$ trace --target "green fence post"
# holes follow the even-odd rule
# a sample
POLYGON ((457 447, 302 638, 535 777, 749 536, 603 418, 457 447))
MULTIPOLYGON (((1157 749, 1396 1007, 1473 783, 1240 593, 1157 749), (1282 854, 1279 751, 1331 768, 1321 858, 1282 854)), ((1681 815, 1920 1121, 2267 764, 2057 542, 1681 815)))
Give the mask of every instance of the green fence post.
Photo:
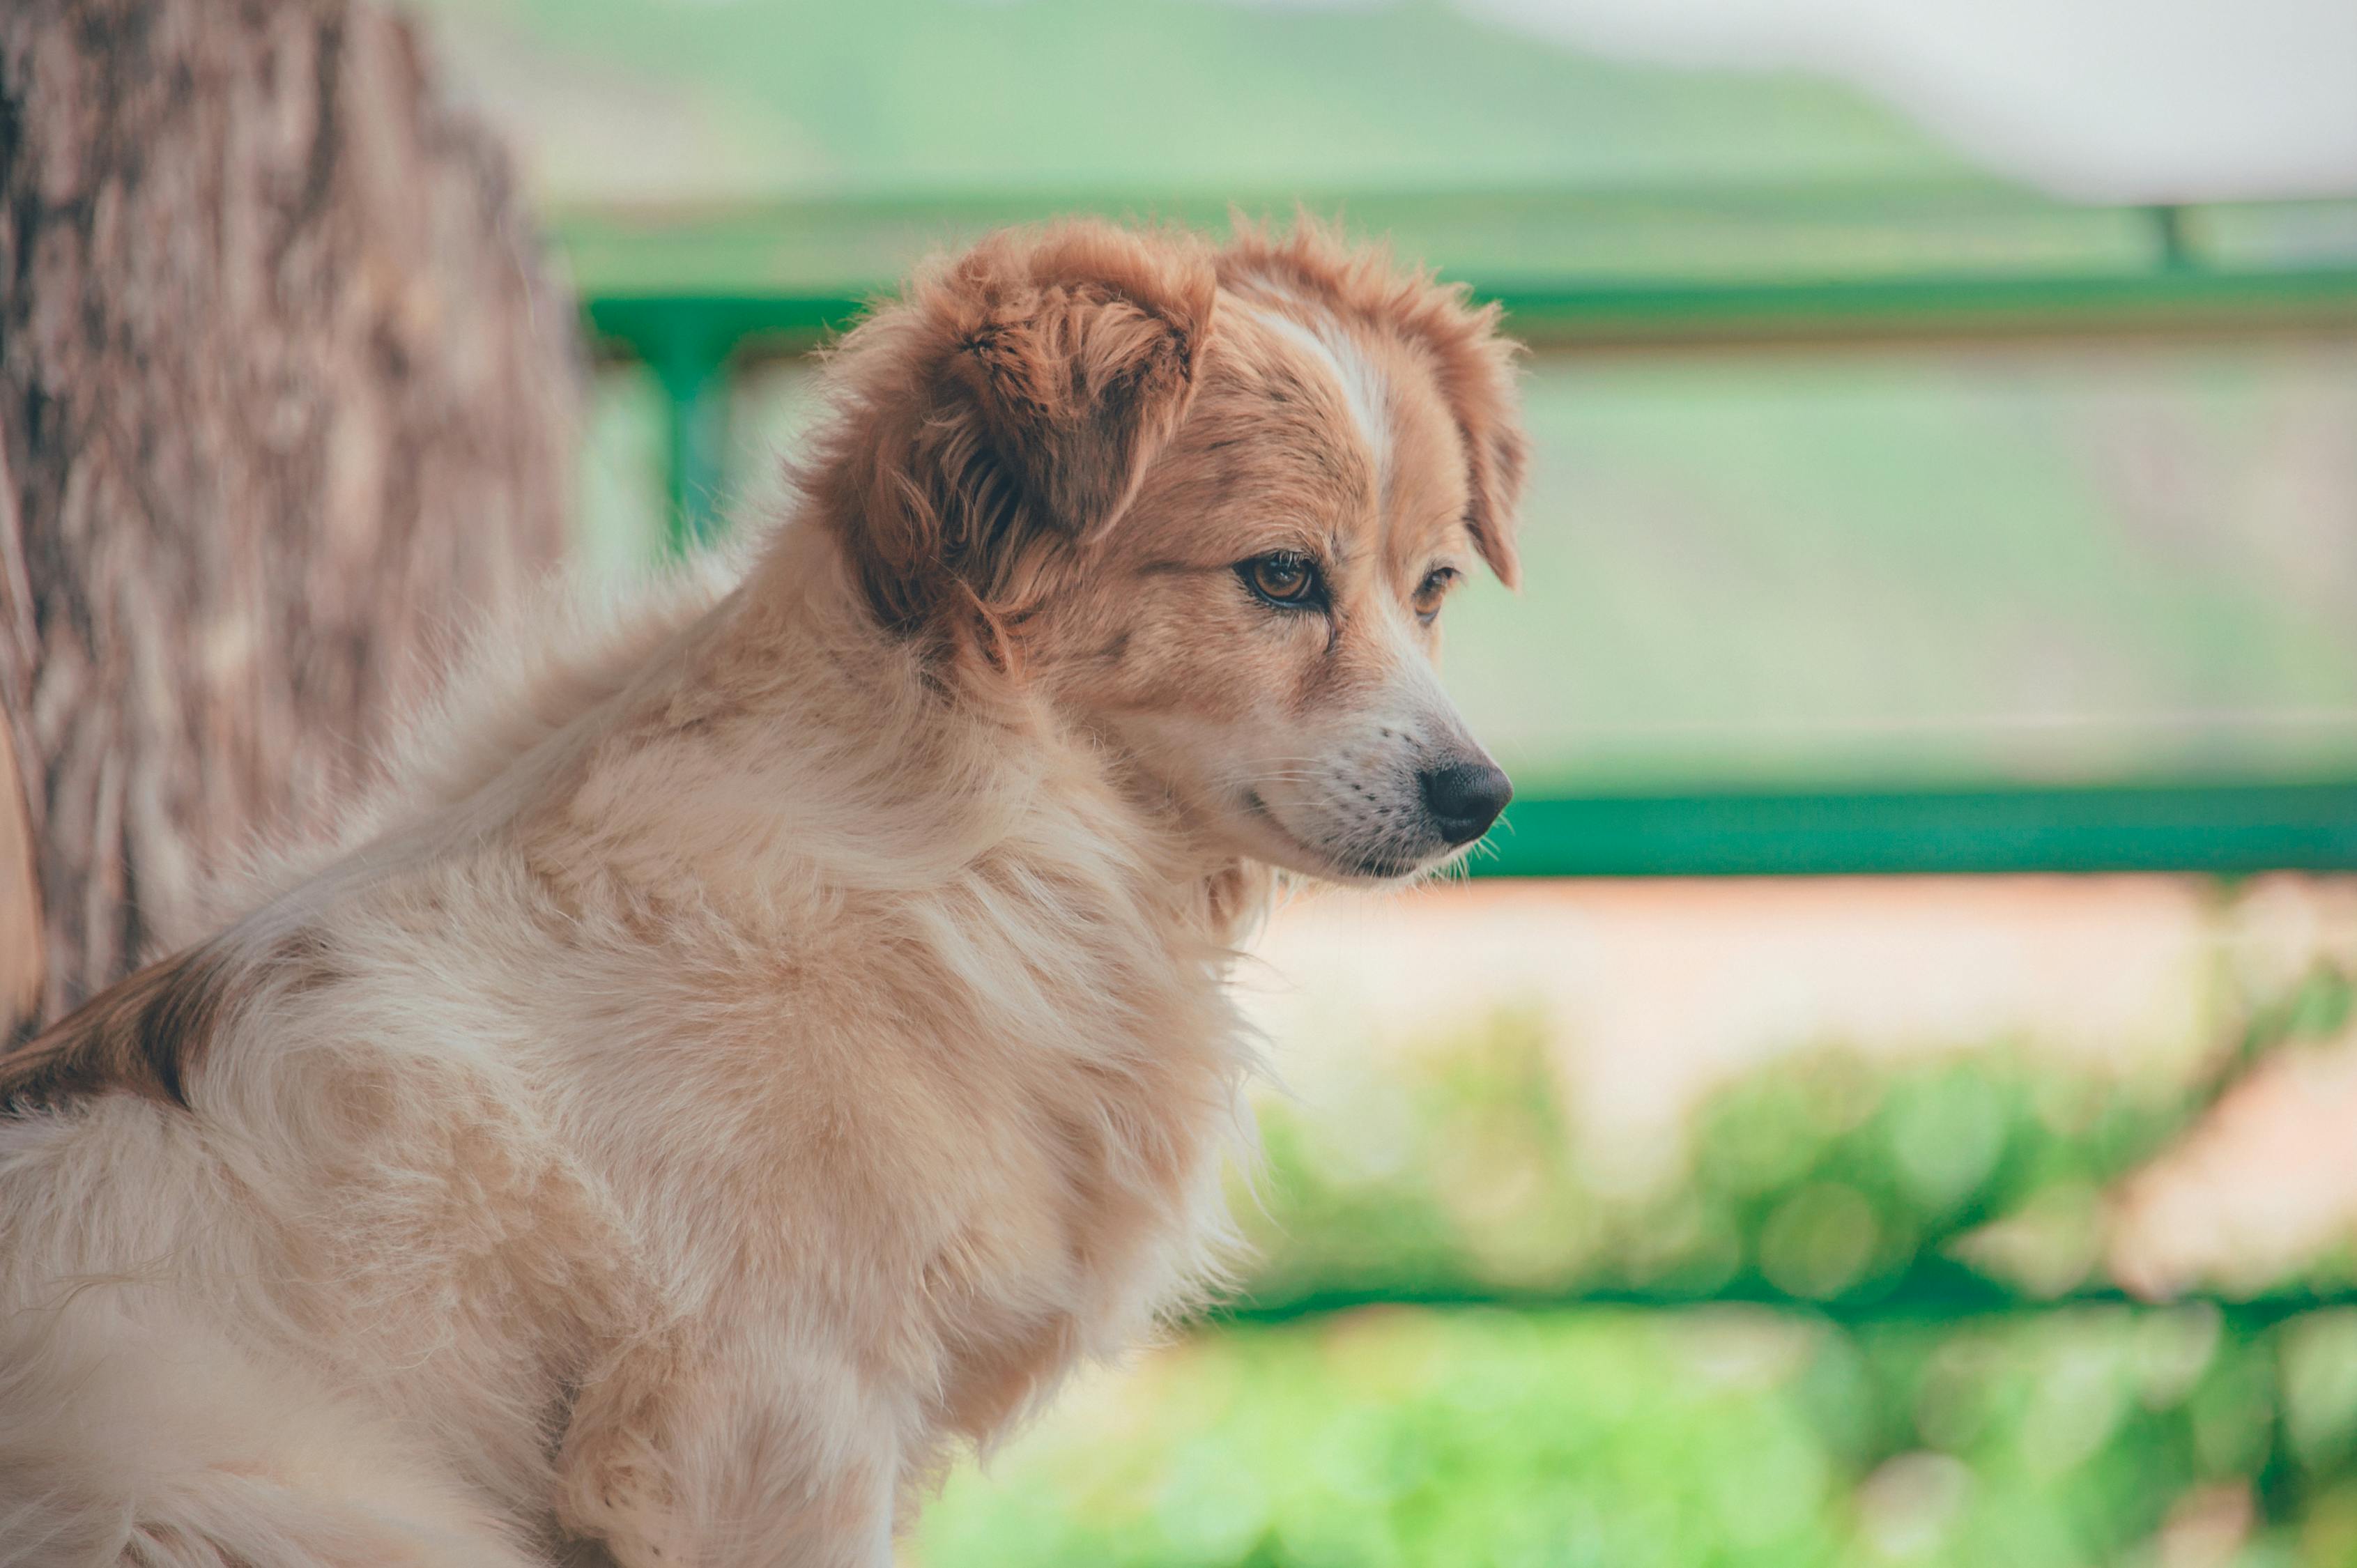
POLYGON ((2186 216, 2182 207, 2175 204, 2156 204, 2149 209, 2157 241, 2158 267, 2166 272, 2185 272, 2193 268, 2195 261, 2186 231, 2186 216))
POLYGON ((683 330, 673 335, 653 367, 666 396, 667 548, 674 554, 683 554, 711 539, 720 524, 720 492, 726 478, 730 422, 730 382, 727 349, 707 335, 683 330))

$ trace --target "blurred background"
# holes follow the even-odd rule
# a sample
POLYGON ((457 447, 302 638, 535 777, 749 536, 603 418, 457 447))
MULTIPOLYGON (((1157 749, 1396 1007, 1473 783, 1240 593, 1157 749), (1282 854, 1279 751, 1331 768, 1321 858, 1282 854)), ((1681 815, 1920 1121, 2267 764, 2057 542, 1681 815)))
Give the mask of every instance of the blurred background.
MULTIPOLYGON (((2317 1565, 2357 1563, 2357 8, 2344 0, 1995 0, 1951 7, 1855 0, 428 0, 415 73, 511 152, 521 184, 446 230, 543 231, 552 282, 519 316, 584 366, 580 397, 535 427, 572 496, 546 549, 592 577, 623 578, 784 506, 778 465, 813 413, 812 350, 921 254, 998 223, 1077 209, 1204 222, 1308 207, 1500 300, 1531 348, 1525 590, 1479 585, 1450 607, 1446 673, 1522 794, 1467 878, 1391 897, 1298 897, 1279 910, 1245 977, 1281 1085, 1264 1097, 1267 1169, 1236 1195, 1255 1248, 1233 1306, 1084 1386, 984 1468, 963 1467, 903 1552, 911 1564, 1359 1565, 2317 1565)), ((31 804, 108 843, 102 766, 79 793, 52 762, 31 804)))

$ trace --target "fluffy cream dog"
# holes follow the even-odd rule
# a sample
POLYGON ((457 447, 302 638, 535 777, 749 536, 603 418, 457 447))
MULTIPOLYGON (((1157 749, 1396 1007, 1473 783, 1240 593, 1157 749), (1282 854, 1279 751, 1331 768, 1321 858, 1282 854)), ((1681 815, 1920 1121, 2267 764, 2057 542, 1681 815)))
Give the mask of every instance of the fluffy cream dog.
POLYGON ((1081 1358, 1113 1353, 1200 1286, 1222 1230, 1217 1173, 1250 1056, 1225 989, 1233 950, 1277 868, 1344 882, 1397 880, 1435 865, 1486 830, 1509 789, 1443 697, 1431 667, 1440 601, 1478 556, 1511 580, 1521 458, 1508 347, 1488 312, 1311 228, 1230 244, 1081 223, 997 237, 929 272, 848 338, 832 362, 833 420, 800 475, 801 501, 737 580, 596 625, 515 631, 458 693, 344 850, 286 876, 242 920, 100 997, 0 1069, 0 1563, 196 1567, 885 1564, 896 1518, 955 1443, 1003 1433, 1081 1358))

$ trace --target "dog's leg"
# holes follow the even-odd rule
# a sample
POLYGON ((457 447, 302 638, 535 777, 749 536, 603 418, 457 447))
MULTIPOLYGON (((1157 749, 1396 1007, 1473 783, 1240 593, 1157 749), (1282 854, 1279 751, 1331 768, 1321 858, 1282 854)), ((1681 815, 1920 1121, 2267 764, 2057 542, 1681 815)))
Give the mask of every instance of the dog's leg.
POLYGON ((676 1341, 657 1338, 632 1345, 580 1391, 560 1458, 560 1518, 569 1530, 601 1539, 620 1568, 888 1568, 902 1429, 889 1402, 863 1388, 848 1357, 802 1346, 738 1339, 716 1352, 687 1353, 676 1341))

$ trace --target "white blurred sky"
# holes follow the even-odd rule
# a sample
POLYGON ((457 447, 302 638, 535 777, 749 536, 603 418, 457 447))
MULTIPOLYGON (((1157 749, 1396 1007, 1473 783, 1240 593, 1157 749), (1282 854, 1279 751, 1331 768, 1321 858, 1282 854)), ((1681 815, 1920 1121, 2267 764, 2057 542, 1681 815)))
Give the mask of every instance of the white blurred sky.
POLYGON ((1514 27, 1614 54, 1694 64, 1796 66, 1829 72, 1876 92, 1993 166, 2076 194, 2124 199, 2244 195, 2344 193, 2357 188, 2357 0, 1458 0, 1469 9, 1514 27))

